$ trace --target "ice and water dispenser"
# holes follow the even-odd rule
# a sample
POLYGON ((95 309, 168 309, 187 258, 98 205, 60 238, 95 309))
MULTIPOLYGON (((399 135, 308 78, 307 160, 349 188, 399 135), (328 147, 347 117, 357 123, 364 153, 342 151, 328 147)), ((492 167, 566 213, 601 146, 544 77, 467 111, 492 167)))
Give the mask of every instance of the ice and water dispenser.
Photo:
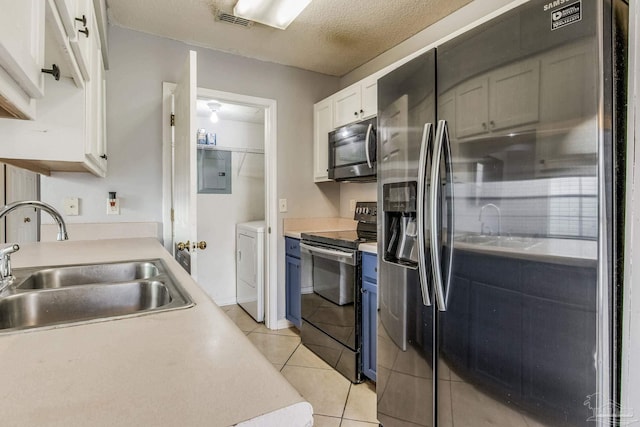
POLYGON ((383 221, 384 255, 385 261, 416 268, 418 260, 417 227, 417 182, 412 180, 407 182, 389 183, 383 185, 383 205, 384 217, 383 221))

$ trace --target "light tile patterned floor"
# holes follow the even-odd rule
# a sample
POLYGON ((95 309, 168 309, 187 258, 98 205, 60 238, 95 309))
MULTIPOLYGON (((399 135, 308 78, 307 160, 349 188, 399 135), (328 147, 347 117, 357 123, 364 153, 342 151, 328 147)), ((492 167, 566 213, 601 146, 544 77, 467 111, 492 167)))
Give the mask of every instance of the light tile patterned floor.
POLYGON ((314 408, 314 427, 371 427, 379 425, 376 418, 376 396, 375 385, 368 381, 357 385, 353 384, 300 343, 299 335, 296 328, 273 331, 268 329, 262 324, 257 323, 237 305, 221 307, 240 329, 247 335, 249 339, 314 408))

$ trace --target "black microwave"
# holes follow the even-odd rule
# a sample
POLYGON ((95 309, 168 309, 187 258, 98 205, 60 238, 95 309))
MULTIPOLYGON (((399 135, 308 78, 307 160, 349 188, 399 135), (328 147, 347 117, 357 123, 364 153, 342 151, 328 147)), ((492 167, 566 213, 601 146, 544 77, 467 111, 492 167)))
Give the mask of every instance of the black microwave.
POLYGON ((376 158, 377 136, 376 132, 377 120, 374 116, 373 118, 344 126, 329 133, 328 150, 328 178, 337 181, 349 181, 370 182, 376 180, 376 158))

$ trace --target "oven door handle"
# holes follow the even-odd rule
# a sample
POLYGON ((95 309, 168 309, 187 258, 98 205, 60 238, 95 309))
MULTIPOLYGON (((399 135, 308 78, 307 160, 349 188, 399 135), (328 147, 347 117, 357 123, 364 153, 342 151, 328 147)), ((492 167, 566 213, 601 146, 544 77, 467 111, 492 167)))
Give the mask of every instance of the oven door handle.
POLYGON ((369 123, 366 134, 365 143, 365 151, 367 164, 369 168, 372 168, 372 165, 370 157, 369 148, 370 142, 369 144, 370 138, 370 136, 372 128, 372 123, 369 123))
POLYGON ((337 250, 327 249, 315 246, 312 246, 301 242, 300 247, 311 253, 316 253, 337 258, 344 258, 350 260, 354 259, 354 252, 346 252, 337 250))

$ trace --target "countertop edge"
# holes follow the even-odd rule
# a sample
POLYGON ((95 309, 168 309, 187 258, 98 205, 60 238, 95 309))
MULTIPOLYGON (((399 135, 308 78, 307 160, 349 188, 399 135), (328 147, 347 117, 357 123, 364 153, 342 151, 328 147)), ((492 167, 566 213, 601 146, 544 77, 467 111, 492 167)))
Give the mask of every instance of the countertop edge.
POLYGON ((292 414, 307 425, 312 424, 312 407, 252 344, 155 238, 134 238, 93 241, 48 242, 21 244, 21 250, 13 255, 14 268, 20 268, 112 262, 160 258, 195 303, 193 307, 160 313, 43 330, 34 329, 23 333, 0 334, 0 350, 5 362, 0 368, 0 373, 6 381, 0 387, 0 393, 8 397, 0 402, 0 410, 11 415, 4 419, 10 426, 13 422, 38 424, 37 420, 48 419, 52 425, 76 425, 89 416, 97 425, 144 425, 161 416, 170 424, 180 419, 188 424, 205 419, 216 425, 233 425, 250 420, 270 420, 276 425, 286 425, 280 415, 292 414), (24 405, 26 397, 39 393, 48 397, 32 405, 24 405), (146 411, 139 411, 140 397, 149 404, 146 411), (47 357, 43 358, 39 348, 47 348, 47 357), (19 391, 11 386, 18 382, 22 384, 19 391), (256 405, 247 404, 247 399, 256 399, 256 405), (236 344, 220 346, 217 342, 231 342, 236 344), (182 393, 182 398, 175 402, 176 393, 182 393))

